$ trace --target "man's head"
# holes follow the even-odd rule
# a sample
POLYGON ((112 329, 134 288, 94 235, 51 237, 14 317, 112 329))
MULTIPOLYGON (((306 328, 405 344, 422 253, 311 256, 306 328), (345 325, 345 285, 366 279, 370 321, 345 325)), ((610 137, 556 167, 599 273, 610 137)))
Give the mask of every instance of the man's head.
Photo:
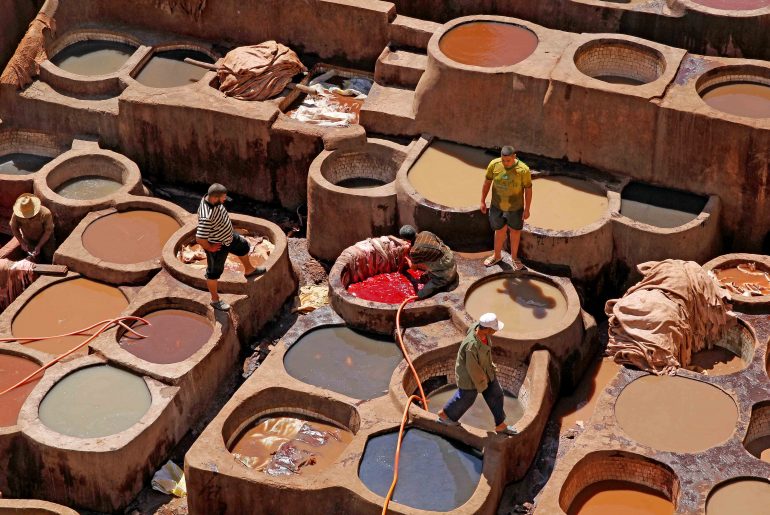
POLYGON ((410 225, 405 225, 400 228, 399 234, 400 238, 409 242, 414 243, 417 233, 416 229, 410 225))
POLYGON ((501 157, 503 165, 507 168, 513 167, 516 161, 516 152, 513 146, 503 146, 501 152, 501 157))
POLYGON ((500 321, 495 313, 485 313, 480 316, 479 320, 479 324, 478 331, 483 335, 491 335, 498 331, 502 330, 504 326, 503 322, 500 321))
POLYGON ((227 191, 226 187, 218 183, 214 183, 209 187, 207 195, 207 199, 209 203, 213 205, 217 205, 224 204, 227 198, 227 191))

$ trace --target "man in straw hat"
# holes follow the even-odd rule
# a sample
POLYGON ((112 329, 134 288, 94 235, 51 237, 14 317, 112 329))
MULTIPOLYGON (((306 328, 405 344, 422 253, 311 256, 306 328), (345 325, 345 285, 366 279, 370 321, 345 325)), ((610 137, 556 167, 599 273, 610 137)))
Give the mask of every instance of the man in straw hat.
POLYGON ((34 195, 26 193, 19 196, 13 207, 13 214, 10 221, 10 227, 14 236, 19 242, 22 249, 28 254, 30 258, 39 263, 51 263, 55 249, 54 224, 51 211, 41 204, 40 199, 34 195))
POLYGON ((456 359, 455 370, 457 391, 438 414, 440 423, 451 425, 459 425, 459 419, 472 407, 480 391, 494 417, 495 431, 499 434, 516 435, 515 427, 505 424, 506 415, 504 409, 504 392, 496 376, 496 368, 492 359, 491 336, 496 332, 502 330, 504 326, 495 313, 485 313, 470 327, 466 336, 459 348, 456 359))

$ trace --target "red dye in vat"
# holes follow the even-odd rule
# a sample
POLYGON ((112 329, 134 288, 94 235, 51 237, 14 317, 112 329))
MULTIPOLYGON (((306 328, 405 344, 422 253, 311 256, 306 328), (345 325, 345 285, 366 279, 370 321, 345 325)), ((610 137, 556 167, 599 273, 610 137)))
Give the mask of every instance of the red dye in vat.
MULTIPOLYGON (((348 287, 348 292, 357 297, 363 300, 392 304, 399 304, 407 298, 415 295, 416 291, 414 286, 407 276, 411 276, 415 280, 419 280, 424 272, 421 271, 409 270, 406 274, 398 272, 383 274, 379 274, 368 278, 360 282, 352 284, 348 287)), ((419 284, 418 289, 422 289, 423 285, 419 284)))

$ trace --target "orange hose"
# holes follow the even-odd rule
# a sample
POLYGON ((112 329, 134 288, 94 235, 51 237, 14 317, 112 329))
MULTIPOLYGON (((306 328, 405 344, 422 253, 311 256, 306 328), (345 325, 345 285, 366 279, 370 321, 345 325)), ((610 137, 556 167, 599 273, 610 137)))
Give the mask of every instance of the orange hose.
POLYGON ((82 329, 68 333, 59 335, 40 337, 12 337, 0 338, 0 343, 17 342, 21 344, 25 344, 33 342, 65 337, 72 336, 82 335, 98 326, 103 325, 104 323, 113 321, 138 336, 144 338, 146 336, 139 333, 123 323, 124 320, 141 321, 147 325, 151 325, 148 321, 142 318, 133 316, 126 316, 115 319, 101 321, 82 329))
MULTIPOLYGON (((119 325, 126 327, 123 323, 124 320, 140 321, 150 326, 148 321, 140 317, 128 316, 108 320, 105 320, 82 330, 71 333, 64 336, 76 335, 79 333, 92 329, 97 325, 102 324, 101 328, 83 342, 74 347, 65 353, 58 356, 12 386, 0 392, 1 396, 25 384, 37 375, 62 359, 77 351, 88 344, 105 331, 112 325, 119 325)), ((24 340, 35 341, 46 340, 54 337, 31 337, 24 340)))
POLYGON ((393 479, 383 505, 382 515, 387 515, 388 507, 393 495, 398 482, 398 470, 400 458, 400 453, 409 409, 413 401, 418 400, 423 404, 423 409, 428 410, 428 402, 425 394, 418 374, 407 352, 403 339, 400 321, 402 312, 406 305, 416 299, 415 295, 404 300, 400 305, 396 314, 396 333, 397 339, 405 359, 411 371, 419 389, 420 395, 411 395, 408 399, 405 406, 400 426, 394 460, 394 466, 393 479))

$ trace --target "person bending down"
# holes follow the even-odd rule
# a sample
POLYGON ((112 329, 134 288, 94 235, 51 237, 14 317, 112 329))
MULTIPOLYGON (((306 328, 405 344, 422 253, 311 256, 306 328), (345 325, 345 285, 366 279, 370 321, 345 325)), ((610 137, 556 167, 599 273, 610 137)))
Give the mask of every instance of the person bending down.
POLYGON ((216 310, 226 311, 230 309, 230 305, 220 299, 218 293, 218 281, 224 271, 225 264, 228 254, 235 254, 243 264, 246 276, 265 274, 265 268, 253 266, 249 260, 250 245, 244 237, 234 231, 228 212, 224 207, 224 203, 227 199, 227 190, 223 185, 216 183, 209 187, 207 195, 202 198, 198 211, 198 225, 196 233, 196 242, 205 250, 207 259, 207 266, 205 275, 208 289, 211 296, 211 304, 216 310))
POLYGON ((458 351, 455 368, 457 391, 438 414, 440 422, 450 425, 459 425, 459 419, 472 406, 480 391, 494 417, 495 431, 500 434, 516 434, 515 428, 505 424, 504 392, 496 376, 496 368, 492 359, 491 336, 496 332, 503 329, 504 325, 494 313, 485 313, 470 328, 458 351))
POLYGON ((418 299, 425 299, 441 291, 446 291, 455 287, 459 281, 454 255, 450 248, 444 244, 439 237, 428 231, 422 231, 418 233, 412 225, 404 225, 399 232, 399 236, 410 243, 410 248, 408 258, 409 268, 417 270, 421 270, 426 272, 421 279, 425 284, 422 289, 417 292, 418 299))

